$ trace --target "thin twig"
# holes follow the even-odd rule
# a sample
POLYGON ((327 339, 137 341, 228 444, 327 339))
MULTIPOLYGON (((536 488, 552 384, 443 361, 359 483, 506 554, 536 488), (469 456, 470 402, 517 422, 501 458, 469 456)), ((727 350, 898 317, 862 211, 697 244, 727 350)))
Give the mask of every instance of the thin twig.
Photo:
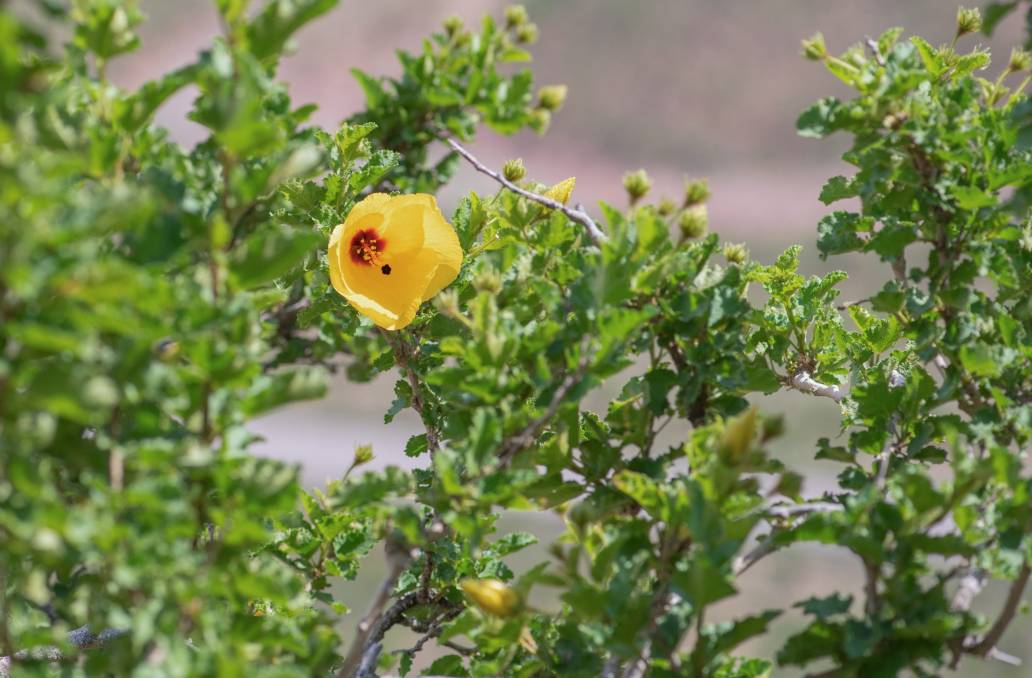
POLYGON ((966 611, 970 609, 974 600, 981 592, 984 588, 988 580, 987 573, 981 569, 975 569, 969 571, 961 580, 958 589, 955 593, 951 603, 951 610, 958 611, 966 611))
MULTIPOLYGON (((389 613, 384 611, 399 577, 408 565, 411 555, 406 552, 391 558, 389 553, 388 559, 393 561, 387 576, 381 584, 368 611, 358 625, 350 649, 341 669, 337 673, 337 678, 349 678, 357 672, 358 668, 363 661, 370 645, 381 640, 386 628, 380 626, 389 613), (379 629, 379 637, 375 636, 379 629)), ((418 598, 418 593, 412 593, 405 597, 418 598)))
MULTIPOLYGON (((787 518, 821 512, 831 512, 844 510, 842 505, 829 502, 810 502, 812 503, 771 506, 764 510, 769 517, 787 518)), ((773 539, 773 531, 749 551, 736 558, 731 568, 735 576, 742 575, 760 560, 776 551, 780 548, 773 539)), ((777 530, 784 529, 780 526, 777 530)))
MULTIPOLYGON (((57 662, 65 660, 69 657, 57 646, 42 646, 15 652, 9 656, 0 657, 0 678, 8 678, 12 664, 24 661, 40 661, 57 662)), ((96 634, 92 633, 86 625, 68 632, 67 638, 69 645, 81 650, 98 648, 115 639, 125 635, 129 631, 122 629, 108 629, 96 634)))
POLYGON ((560 211, 573 221, 579 223, 585 227, 590 238, 595 245, 599 245, 607 240, 607 237, 588 213, 579 205, 575 208, 571 208, 560 202, 525 189, 521 188, 497 172, 485 166, 471 153, 452 138, 445 138, 446 142, 478 171, 490 177, 512 192, 552 209, 560 211))
POLYGON ((497 456, 502 465, 507 463, 513 456, 532 444, 541 431, 556 414, 567 396, 581 381, 586 373, 589 362, 586 356, 575 372, 567 376, 556 390, 545 412, 539 417, 530 422, 522 431, 508 439, 502 446, 497 456))
POLYGON ((391 332, 381 329, 381 333, 394 352, 399 369, 405 376, 409 384, 411 392, 411 404, 423 422, 426 433, 428 450, 432 458, 440 448, 439 438, 428 408, 422 393, 422 387, 417 375, 411 365, 410 359, 414 357, 404 339, 396 339, 391 332))
POLYGON ((867 46, 871 51, 877 64, 883 68, 886 64, 884 58, 881 53, 877 42, 870 37, 867 37, 865 41, 867 46))
POLYGON ((1004 634, 1017 611, 1020 605, 1022 597, 1032 571, 1028 562, 1024 562, 1017 578, 1011 585, 1004 606, 996 620, 984 637, 978 642, 964 648, 967 653, 985 657, 989 655, 1004 634))

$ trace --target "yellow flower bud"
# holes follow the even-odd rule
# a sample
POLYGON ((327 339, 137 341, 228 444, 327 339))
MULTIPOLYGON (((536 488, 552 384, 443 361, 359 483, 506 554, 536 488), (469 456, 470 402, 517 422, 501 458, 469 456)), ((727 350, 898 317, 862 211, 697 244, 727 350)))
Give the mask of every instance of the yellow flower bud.
POLYGON ((708 225, 708 210, 705 204, 700 204, 688 208, 681 213, 678 220, 678 226, 684 239, 692 239, 701 237, 706 233, 708 225))
POLYGON ((822 33, 819 32, 810 38, 802 40, 802 53, 805 58, 816 61, 820 61, 826 59, 828 55, 826 48, 825 41, 822 33))
POLYGON ((494 579, 466 579, 459 583, 466 595, 483 611, 498 617, 511 617, 519 613, 522 607, 520 598, 516 591, 501 581, 494 579))
POLYGON ((569 201, 576 184, 576 177, 570 177, 558 183, 547 190, 542 195, 565 205, 569 201))
POLYGON ((507 28, 513 28, 521 26, 527 23, 528 19, 528 14, 526 8, 522 5, 509 5, 505 10, 504 14, 507 28))
POLYGON ((503 166, 503 175, 509 182, 517 182, 524 178, 526 174, 526 169, 522 158, 517 158, 506 161, 503 166))
POLYGON ((516 38, 519 43, 530 45, 535 43, 538 38, 538 27, 532 23, 525 23, 517 28, 516 33, 516 38))
POLYGON ((567 87, 564 85, 554 85, 541 88, 539 92, 539 106, 544 109, 550 111, 558 111, 563 105, 567 95, 567 87))
POLYGON ((727 462, 737 464, 750 449, 756 433, 756 407, 751 407, 742 414, 727 421, 720 442, 721 457, 727 462))
POLYGON ((982 21, 979 9, 975 8, 967 8, 960 6, 957 12, 957 37, 972 33, 978 32, 982 26, 982 21))
POLYGON ((673 214, 676 210, 677 206, 673 201, 668 198, 663 198, 656 207, 656 211, 660 216, 667 217, 673 214))
POLYGON ((723 248, 723 254, 729 263, 736 264, 744 264, 748 257, 748 251, 743 244, 736 244, 726 243, 723 248))
POLYGON ((638 170, 624 175, 623 181, 623 185, 628 195, 631 205, 636 204, 640 199, 646 195, 651 188, 651 181, 643 168, 638 170))
POLYGON ((688 207, 706 202, 710 197, 710 190, 706 179, 686 179, 685 180, 684 207, 688 207))

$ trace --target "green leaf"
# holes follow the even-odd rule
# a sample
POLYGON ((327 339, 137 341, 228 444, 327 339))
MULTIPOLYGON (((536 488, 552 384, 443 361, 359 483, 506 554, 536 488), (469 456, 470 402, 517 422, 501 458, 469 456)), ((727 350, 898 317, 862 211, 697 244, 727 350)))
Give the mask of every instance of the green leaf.
POLYGON ((428 450, 428 440, 426 434, 420 434, 410 437, 406 443, 404 451, 405 455, 409 457, 417 457, 428 450))
POLYGON ((255 18, 247 28, 248 45, 252 53, 262 62, 274 62, 278 60, 288 39, 301 27, 336 6, 338 0, 271 0, 255 18))
POLYGON ((301 263, 305 258, 325 242, 325 236, 315 230, 305 231, 279 225, 266 228, 248 237, 243 246, 234 251, 230 264, 231 270, 238 285, 245 290, 267 284, 287 274, 301 263))
POLYGON ((999 375, 1001 371, 1001 367, 998 361, 999 357, 991 346, 981 343, 963 345, 960 350, 959 357, 964 368, 976 376, 993 377, 999 375))
POLYGON ((373 153, 365 164, 351 175, 348 183, 352 191, 356 193, 379 182, 386 174, 399 165, 401 157, 398 153, 386 150, 378 150, 373 153))
POLYGON ((457 655, 447 655, 437 659, 425 670, 424 675, 456 677, 462 677, 470 675, 463 666, 463 658, 457 655))
POLYGON ((987 192, 972 186, 953 186, 952 193, 959 207, 964 210, 976 210, 980 208, 994 206, 997 201, 995 196, 987 192))
POLYGON ((171 96, 184 87, 194 82, 199 67, 196 63, 169 72, 157 80, 148 82, 132 94, 114 103, 114 115, 118 125, 127 133, 133 133, 149 122, 155 111, 171 96))
POLYGON ((357 68, 352 68, 350 72, 359 84, 365 95, 367 108, 372 109, 378 108, 383 102, 387 96, 379 79, 369 75, 357 68))
POLYGON ((666 503, 664 494, 653 480, 641 473, 627 470, 622 470, 613 477, 613 483, 615 487, 632 498, 651 515, 658 519, 666 519, 665 511, 666 503))
POLYGON ((854 598, 837 592, 822 598, 813 597, 797 603, 793 607, 801 608, 805 614, 813 615, 818 619, 824 621, 831 617, 848 613, 854 598))
POLYGON ((842 176, 836 176, 827 181, 821 191, 819 199, 823 204, 828 205, 837 201, 858 196, 858 186, 855 180, 848 179, 842 176))
POLYGON ((858 232, 869 232, 873 226, 873 220, 851 212, 837 211, 822 218, 818 225, 818 249, 823 256, 842 254, 863 248, 865 241, 858 236, 858 232))
POLYGON ((843 108, 841 102, 834 98, 830 97, 821 100, 802 113, 798 119, 796 125, 797 132, 801 137, 816 138, 823 138, 840 129, 842 125, 843 108))
POLYGON ((253 417, 285 404, 296 401, 320 398, 326 394, 328 383, 326 371, 318 366, 310 368, 298 368, 288 371, 262 375, 256 379, 243 400, 241 408, 249 416, 253 417))
POLYGON ((538 541, 537 537, 527 532, 513 532, 490 544, 490 547, 497 556, 501 557, 515 552, 537 543, 538 541))
POLYGON ((913 35, 910 39, 911 43, 916 47, 925 67, 933 77, 939 77, 945 68, 943 61, 937 50, 929 43, 925 39, 913 35))

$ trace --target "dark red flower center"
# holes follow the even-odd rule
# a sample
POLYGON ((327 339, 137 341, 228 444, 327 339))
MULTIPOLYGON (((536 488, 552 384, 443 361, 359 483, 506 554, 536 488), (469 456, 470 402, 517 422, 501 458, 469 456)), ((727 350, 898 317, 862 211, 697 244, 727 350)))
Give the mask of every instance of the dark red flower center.
POLYGON ((377 263, 386 248, 386 240, 374 229, 364 229, 357 232, 352 238, 349 249, 351 258, 354 263, 364 265, 373 265, 377 263))

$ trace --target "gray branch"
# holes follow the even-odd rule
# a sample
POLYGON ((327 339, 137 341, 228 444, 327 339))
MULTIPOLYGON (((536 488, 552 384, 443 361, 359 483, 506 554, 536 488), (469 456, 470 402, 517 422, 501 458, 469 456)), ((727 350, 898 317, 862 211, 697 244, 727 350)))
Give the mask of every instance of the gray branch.
POLYGON ((800 371, 788 379, 788 385, 796 390, 816 396, 827 397, 837 402, 841 402, 845 397, 845 393, 839 385, 830 385, 824 384, 813 379, 809 372, 805 371, 800 371))
MULTIPOLYGON (((0 657, 0 678, 9 678, 11 671, 12 664, 25 661, 38 661, 59 662, 71 658, 56 646, 42 646, 35 648, 21 650, 8 657, 0 657)), ((90 631, 88 627, 82 626, 69 632, 67 636, 68 643, 79 650, 83 650, 101 647, 105 644, 129 632, 125 629, 108 629, 96 634, 90 631)))
POLYGON ((573 221, 584 226, 590 238, 596 246, 607 240, 607 237, 588 213, 584 210, 583 206, 578 204, 576 208, 571 208, 560 202, 520 187, 508 180, 501 174, 485 166, 471 153, 452 138, 445 138, 446 142, 478 171, 492 178, 509 190, 530 200, 552 209, 560 211, 573 221))

